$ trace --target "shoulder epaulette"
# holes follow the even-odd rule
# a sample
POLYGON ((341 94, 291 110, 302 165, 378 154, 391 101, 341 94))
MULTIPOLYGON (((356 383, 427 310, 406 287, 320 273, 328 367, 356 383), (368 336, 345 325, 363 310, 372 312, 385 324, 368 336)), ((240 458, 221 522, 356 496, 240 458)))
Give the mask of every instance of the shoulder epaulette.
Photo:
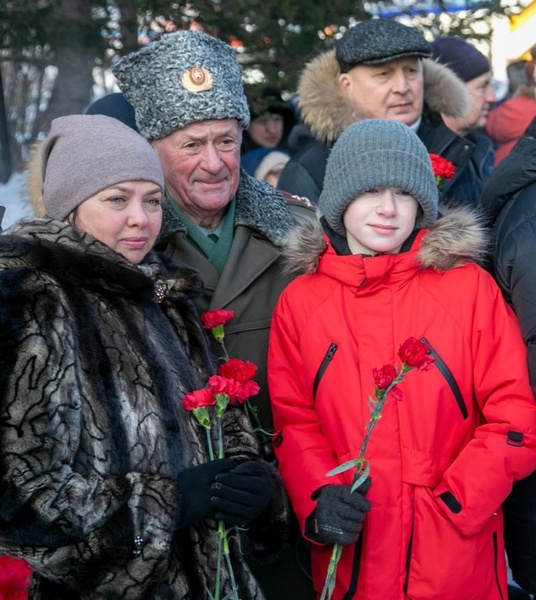
POLYGON ((278 190, 281 195, 286 202, 291 204, 304 206, 310 208, 314 209, 315 208, 312 202, 306 197, 302 196, 298 196, 282 190, 278 190))

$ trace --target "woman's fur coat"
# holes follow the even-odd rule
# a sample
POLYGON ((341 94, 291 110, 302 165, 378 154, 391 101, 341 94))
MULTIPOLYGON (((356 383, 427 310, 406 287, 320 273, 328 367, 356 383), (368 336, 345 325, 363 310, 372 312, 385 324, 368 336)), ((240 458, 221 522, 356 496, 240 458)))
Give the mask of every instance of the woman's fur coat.
MULTIPOLYGON (((21 221, 0 236, 0 486, 0 552, 24 558, 34 570, 31 598, 57 600, 124 599, 208 600, 208 590, 213 590, 216 567, 215 522, 207 521, 177 530, 175 525, 183 491, 176 484, 177 475, 185 468, 208 461, 203 430, 181 406, 183 394, 204 386, 213 367, 204 333, 190 299, 200 291, 200 279, 191 269, 166 266, 151 253, 142 266, 133 265, 88 235, 55 220, 37 219, 21 221), (139 554, 134 541, 138 535, 142 540, 139 554)), ((226 411, 224 427, 228 457, 238 460, 260 460, 251 428, 242 408, 226 411)), ((267 464, 276 493, 269 529, 272 550, 285 530, 286 508, 276 471, 267 464)), ((242 600, 263 597, 243 560, 237 543, 231 545, 242 600)), ((241 536, 242 550, 269 550, 245 534, 241 536)))

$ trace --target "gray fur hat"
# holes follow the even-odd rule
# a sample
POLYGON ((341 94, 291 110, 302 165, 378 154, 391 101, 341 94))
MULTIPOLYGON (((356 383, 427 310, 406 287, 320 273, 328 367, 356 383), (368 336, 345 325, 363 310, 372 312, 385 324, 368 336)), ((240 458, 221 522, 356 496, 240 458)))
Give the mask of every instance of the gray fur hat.
POLYGON ((149 143, 139 134, 117 119, 102 115, 71 115, 54 119, 51 124, 50 132, 43 142, 42 153, 43 199, 47 215, 61 221, 83 202, 106 188, 125 181, 143 180, 155 183, 164 189, 164 177, 158 158, 149 143))
POLYGON ((428 151, 416 134, 410 127, 395 121, 380 119, 370 119, 354 123, 345 130, 332 148, 327 164, 323 190, 319 199, 319 207, 331 227, 341 235, 347 235, 343 222, 343 214, 350 203, 359 195, 371 189, 379 187, 393 187, 402 189, 412 194, 420 204, 423 214, 417 218, 416 228, 428 227, 436 220, 438 213, 438 192, 428 151))
POLYGON ((348 29, 336 45, 336 57, 342 72, 347 72, 353 67, 360 64, 369 65, 377 65, 401 58, 408 57, 417 57, 426 58, 430 56, 432 51, 431 45, 418 30, 393 20, 381 19, 368 19, 348 29))
POLYGON ((149 44, 138 51, 125 56, 112 66, 112 70, 126 99, 134 106, 138 128, 143 136, 150 140, 162 138, 175 131, 195 122, 217 119, 237 119, 244 129, 249 126, 250 114, 242 83, 242 74, 235 52, 229 45, 218 39, 198 31, 185 30, 164 35, 160 40, 149 44))

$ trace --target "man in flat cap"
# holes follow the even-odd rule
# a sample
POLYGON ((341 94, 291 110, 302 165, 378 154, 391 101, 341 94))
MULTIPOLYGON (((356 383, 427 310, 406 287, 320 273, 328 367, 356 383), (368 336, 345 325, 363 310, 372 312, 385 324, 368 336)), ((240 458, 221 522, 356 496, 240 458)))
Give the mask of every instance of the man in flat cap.
MULTIPOLYGON (((243 130, 249 126, 250 115, 242 84, 242 74, 234 50, 222 41, 198 31, 181 31, 169 34, 118 61, 113 68, 120 89, 134 108, 137 125, 141 134, 150 141, 162 164, 166 184, 163 228, 158 248, 172 260, 191 266, 201 274, 206 288, 198 306, 203 311, 219 308, 234 311, 234 316, 225 326, 225 343, 230 357, 253 361, 258 367, 257 380, 261 387, 260 395, 251 400, 258 410, 261 430, 272 432, 272 422, 266 378, 266 361, 269 330, 273 308, 282 290, 291 279, 283 273, 283 244, 299 212, 314 214, 309 202, 283 194, 240 169, 240 151, 243 130)), ((268 600, 312 600, 314 595, 312 584, 296 558, 296 548, 291 545, 277 560, 268 564, 249 562, 268 600)), ((263 439, 267 456, 271 451, 270 436, 263 439)), ((292 540, 293 544, 303 544, 296 533, 292 540)), ((255 548, 263 553, 264 547, 258 539, 255 548)), ((214 345, 215 356, 221 356, 221 347, 214 345)), ((307 565, 308 557, 306 551, 303 559, 307 565)))
POLYGON ((307 64, 301 75, 298 87, 299 107, 303 119, 315 137, 311 143, 293 156, 282 171, 278 184, 279 188, 308 198, 316 204, 322 189, 327 157, 333 144, 348 125, 354 122, 370 118, 395 120, 407 125, 416 131, 430 153, 439 154, 453 163, 456 172, 454 178, 443 185, 441 204, 455 204, 476 205, 480 195, 471 192, 472 174, 466 170, 472 151, 472 145, 448 128, 441 118, 441 114, 457 117, 463 116, 469 107, 468 93, 462 81, 448 68, 431 60, 431 45, 419 31, 393 20, 369 19, 347 30, 334 49, 327 51, 307 64))

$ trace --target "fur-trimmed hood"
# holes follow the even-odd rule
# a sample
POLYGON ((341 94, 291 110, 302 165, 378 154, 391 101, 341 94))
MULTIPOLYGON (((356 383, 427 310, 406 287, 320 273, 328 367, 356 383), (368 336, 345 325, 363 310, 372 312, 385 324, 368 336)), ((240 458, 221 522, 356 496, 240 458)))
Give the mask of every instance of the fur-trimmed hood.
POLYGON ((133 264, 98 241, 90 235, 77 230, 63 222, 46 218, 20 220, 0 235, 0 270, 15 268, 41 269, 57 279, 81 287, 99 289, 122 295, 149 299, 154 297, 156 287, 168 297, 176 299, 183 298, 194 298, 202 292, 202 282, 196 271, 187 267, 172 267, 152 251, 145 257, 144 262, 138 265, 133 264))
MULTIPOLYGON (((298 86, 299 108, 303 119, 318 140, 328 144, 333 143, 350 124, 365 118, 342 94, 338 84, 340 69, 335 56, 335 50, 329 50, 309 62, 301 74, 298 86)), ((424 75, 424 102, 432 112, 442 113, 454 117, 462 117, 470 108, 470 99, 466 86, 451 69, 430 59, 422 59, 424 75)))
MULTIPOLYGON (((488 240, 485 228, 478 214, 466 209, 452 209, 434 223, 423 237, 416 257, 421 269, 431 268, 440 271, 451 269, 470 261, 482 263, 488 249, 488 240)), ((328 247, 327 237, 323 230, 319 219, 304 217, 292 231, 285 245, 285 251, 287 258, 287 272, 295 274, 312 274, 317 271, 320 259, 328 247)))
MULTIPOLYGON (((282 193, 264 182, 256 179, 248 174, 245 170, 241 169, 240 181, 236 196, 235 225, 242 225, 260 233, 277 246, 281 246, 286 238, 294 223, 289 207, 282 193)), ((184 223, 166 200, 164 207, 163 226, 158 242, 165 242, 168 237, 177 232, 186 232, 186 227, 184 223)), ((312 206, 307 200, 294 197, 295 202, 301 203, 305 206, 312 206)))

